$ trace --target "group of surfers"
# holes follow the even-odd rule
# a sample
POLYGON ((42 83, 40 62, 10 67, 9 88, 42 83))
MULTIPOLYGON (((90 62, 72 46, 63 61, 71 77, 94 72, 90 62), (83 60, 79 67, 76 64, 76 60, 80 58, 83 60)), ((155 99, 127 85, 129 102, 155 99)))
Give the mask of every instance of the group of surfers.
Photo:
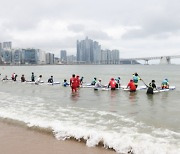
MULTIPOLYGON (((147 87, 147 94, 151 94, 155 93, 152 91, 157 90, 157 88, 155 82, 155 80, 152 80, 150 84, 149 82, 149 85, 146 85, 142 79, 139 77, 138 73, 134 73, 133 76, 133 77, 129 82, 126 88, 129 89, 130 92, 135 92, 138 86, 139 79, 140 80, 142 80, 143 82, 147 87)), ((98 79, 95 76, 93 80, 91 83, 92 86, 94 86, 94 90, 98 90, 99 88, 108 87, 106 88, 111 88, 111 90, 115 90, 119 88, 120 88, 121 84, 120 83, 121 78, 119 77, 115 78, 117 79, 111 78, 108 84, 108 86, 105 86, 101 84, 101 79, 96 80, 98 79)), ((80 79, 78 75, 73 74, 71 78, 70 79, 70 84, 67 83, 67 80, 64 80, 64 86, 70 85, 72 89, 72 92, 76 92, 77 90, 83 82, 83 77, 80 79)), ((168 89, 169 87, 168 79, 164 79, 161 85, 161 88, 164 89, 168 89)))
MULTIPOLYGON (((146 85, 143 80, 140 77, 136 71, 133 75, 132 79, 128 83, 126 88, 129 89, 130 92, 135 92, 138 86, 139 79, 140 80, 142 80, 143 82, 147 87, 147 94, 153 94, 153 91, 158 89, 157 88, 155 82, 155 80, 152 80, 150 84, 149 82, 149 85, 146 85)), ((120 83, 121 78, 119 77, 115 78, 117 79, 111 78, 107 86, 102 85, 101 83, 101 79, 96 80, 98 79, 95 76, 93 80, 91 83, 92 86, 94 86, 94 90, 98 90, 99 88, 108 87, 106 88, 111 88, 111 90, 115 90, 119 88, 120 88, 121 84, 120 83)), ((83 84, 83 81, 84 77, 81 77, 80 79, 79 75, 76 75, 74 73, 70 79, 70 83, 68 83, 66 79, 64 79, 63 86, 65 87, 70 86, 72 90, 72 92, 76 92, 79 87, 83 84)), ((35 82, 35 84, 38 84, 42 82, 42 75, 39 75, 39 76, 36 81, 35 78, 36 77, 32 71, 31 77, 31 81, 28 81, 31 82, 35 82)), ((168 89, 169 87, 168 79, 164 79, 161 85, 161 88, 164 89, 168 89)), ((17 76, 19 76, 15 73, 13 73, 11 77, 12 80, 15 81, 17 80, 17 76)), ((21 77, 21 82, 28 82, 26 79, 25 78, 24 73, 21 77)), ((52 75, 48 80, 47 82, 49 83, 53 83, 54 82, 53 77, 52 75)), ((7 75, 1 80, 8 80, 7 75)))
MULTIPOLYGON (((21 82, 35 82, 35 84, 41 83, 42 81, 42 75, 38 75, 40 76, 36 79, 38 80, 35 80, 36 75, 35 77, 34 72, 32 72, 31 79, 32 80, 28 81, 25 79, 25 77, 23 73, 21 77, 21 82)), ((19 76, 15 73, 13 73, 11 77, 12 82, 13 81, 17 81, 17 78, 19 76)), ((48 80, 48 82, 53 83, 53 76, 51 76, 48 80)), ((5 76, 2 80, 2 81, 7 80, 9 80, 6 74, 5 76)))

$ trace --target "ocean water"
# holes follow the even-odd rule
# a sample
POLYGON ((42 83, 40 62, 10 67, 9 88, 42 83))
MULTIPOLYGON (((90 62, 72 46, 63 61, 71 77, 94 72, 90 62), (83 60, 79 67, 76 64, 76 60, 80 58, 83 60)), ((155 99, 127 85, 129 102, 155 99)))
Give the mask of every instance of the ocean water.
MULTIPOLYGON (((180 65, 93 65, 71 65, 63 66, 0 66, 1 78, 6 75, 10 78, 13 72, 18 73, 18 81, 23 73, 27 80, 30 80, 31 72, 34 72, 37 77, 42 73, 44 82, 53 74, 55 81, 63 82, 64 79, 69 79, 73 73, 84 77, 84 82, 89 83, 94 77, 101 78, 103 84, 108 84, 111 77, 121 77, 121 84, 126 85, 136 71, 147 85, 152 79, 156 80, 156 84, 160 86, 161 82, 164 78, 168 78, 170 85, 176 86, 175 90, 166 92, 158 93, 151 96, 146 95, 146 90, 141 90, 134 93, 120 90, 114 91, 95 91, 90 88, 80 88, 78 92, 72 95, 70 87, 64 87, 61 85, 37 85, 10 81, 4 82, 0 81, 0 118, 11 119, 23 122, 29 127, 34 126, 52 130, 54 134, 55 138, 65 140, 65 139, 74 138, 78 141, 85 140, 87 146, 91 147, 102 143, 105 148, 112 148, 118 153, 128 153, 129 150, 137 154, 176 154, 180 153, 180 70, 180 65)), ((139 85, 145 85, 140 80, 139 85)))

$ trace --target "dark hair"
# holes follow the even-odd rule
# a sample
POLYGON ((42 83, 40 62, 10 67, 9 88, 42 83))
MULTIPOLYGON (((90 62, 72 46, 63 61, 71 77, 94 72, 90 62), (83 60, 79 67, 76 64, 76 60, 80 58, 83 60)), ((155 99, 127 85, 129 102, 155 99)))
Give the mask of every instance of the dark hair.
POLYGON ((73 74, 72 77, 75 77, 75 74, 73 74))
POLYGON ((68 80, 64 79, 64 83, 65 82, 68 80))
POLYGON ((138 76, 137 72, 136 74, 135 72, 135 76, 138 76))
POLYGON ((42 75, 38 76, 41 77, 42 77, 42 75))
POLYGON ((152 80, 152 82, 155 82, 155 80, 152 80))

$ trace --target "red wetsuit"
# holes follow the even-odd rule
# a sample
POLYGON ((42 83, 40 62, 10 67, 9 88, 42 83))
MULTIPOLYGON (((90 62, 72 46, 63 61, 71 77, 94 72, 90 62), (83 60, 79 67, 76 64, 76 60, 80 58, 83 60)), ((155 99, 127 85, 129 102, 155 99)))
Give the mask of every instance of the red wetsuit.
POLYGON ((76 77, 72 77, 70 80, 70 85, 72 89, 72 92, 76 92, 77 90, 77 78, 76 77))
POLYGON ((136 87, 134 83, 135 82, 129 82, 127 86, 130 88, 130 91, 136 91, 136 87))
POLYGON ((109 83, 109 85, 113 91, 114 90, 116 89, 116 84, 115 80, 111 80, 109 83))

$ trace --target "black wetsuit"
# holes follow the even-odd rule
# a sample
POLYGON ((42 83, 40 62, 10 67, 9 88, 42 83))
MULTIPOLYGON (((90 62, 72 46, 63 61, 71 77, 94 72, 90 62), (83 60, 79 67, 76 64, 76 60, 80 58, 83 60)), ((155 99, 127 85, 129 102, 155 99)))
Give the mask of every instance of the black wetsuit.
POLYGON ((32 82, 35 82, 35 78, 34 74, 32 74, 31 79, 32 82))
POLYGON ((150 83, 147 90, 147 94, 153 94, 154 93, 153 90, 157 88, 156 87, 155 83, 150 83))

